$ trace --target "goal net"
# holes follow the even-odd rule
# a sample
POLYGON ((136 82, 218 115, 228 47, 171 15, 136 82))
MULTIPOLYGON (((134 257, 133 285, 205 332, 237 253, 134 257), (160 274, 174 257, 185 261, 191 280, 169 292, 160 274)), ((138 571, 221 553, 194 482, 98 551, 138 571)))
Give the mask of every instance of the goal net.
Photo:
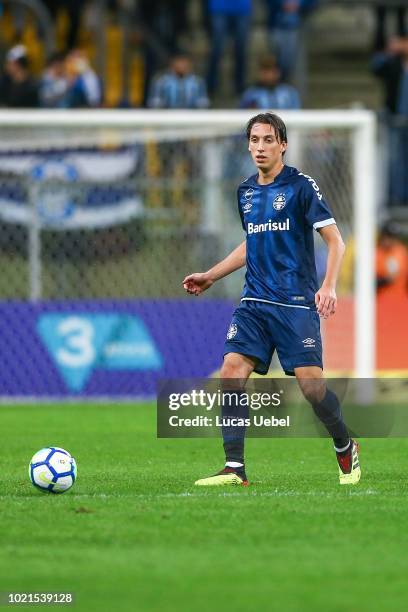
MULTIPOLYGON (((5 112, 0 113, 0 307, 2 311, 0 350, 5 366, 0 384, 0 396, 26 397, 51 396, 132 397, 152 394, 159 377, 210 376, 220 366, 223 343, 233 309, 240 299, 244 270, 219 282, 199 300, 185 295, 181 283, 188 273, 206 270, 244 239, 236 203, 236 186, 254 172, 244 133, 250 113, 238 111, 176 112, 134 111, 5 112)), ((348 248, 348 254, 339 285, 339 309, 337 315, 322 325, 326 370, 372 377, 375 368, 374 275, 374 168, 375 122, 372 114, 364 111, 303 111, 281 113, 288 127, 288 149, 286 162, 314 178, 332 209, 348 248)), ((325 267, 325 246, 316 233, 316 262, 319 279, 323 278, 325 267)))

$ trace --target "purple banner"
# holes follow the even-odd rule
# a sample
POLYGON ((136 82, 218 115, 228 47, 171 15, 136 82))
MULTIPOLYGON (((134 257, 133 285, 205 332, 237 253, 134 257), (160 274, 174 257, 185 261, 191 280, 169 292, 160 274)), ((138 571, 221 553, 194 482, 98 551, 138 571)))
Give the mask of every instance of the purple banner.
POLYGON ((21 397, 138 397, 155 395, 159 378, 206 378, 221 367, 223 346, 234 307, 230 300, 188 300, 124 300, 44 302, 33 304, 12 301, 0 303, 0 352, 2 365, 0 371, 0 396, 21 397))

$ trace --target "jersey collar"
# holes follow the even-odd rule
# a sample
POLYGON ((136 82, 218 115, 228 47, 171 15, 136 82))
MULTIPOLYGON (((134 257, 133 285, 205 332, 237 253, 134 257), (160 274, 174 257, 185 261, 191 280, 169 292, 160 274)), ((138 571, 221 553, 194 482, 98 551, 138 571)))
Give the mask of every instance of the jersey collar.
POLYGON ((293 169, 291 167, 284 165, 281 171, 275 178, 273 182, 266 185, 262 185, 258 183, 258 173, 254 175, 251 177, 252 181, 252 183, 259 187, 264 188, 272 186, 280 183, 285 179, 291 174, 293 169))

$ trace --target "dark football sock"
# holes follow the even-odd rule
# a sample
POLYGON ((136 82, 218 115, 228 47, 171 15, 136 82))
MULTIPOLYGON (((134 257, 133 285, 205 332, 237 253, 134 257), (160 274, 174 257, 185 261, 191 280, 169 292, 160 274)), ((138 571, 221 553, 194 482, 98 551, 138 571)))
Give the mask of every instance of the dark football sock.
POLYGON ((245 426, 234 426, 227 423, 228 419, 233 418, 243 419, 248 418, 248 406, 242 406, 242 398, 245 393, 241 390, 233 390, 228 389, 223 391, 223 401, 222 412, 223 424, 222 429, 223 443, 226 460, 226 462, 238 462, 244 464, 244 452, 245 426))
POLYGON ((315 414, 324 425, 326 429, 332 438, 336 449, 344 449, 344 453, 350 442, 350 437, 346 426, 343 420, 340 404, 338 398, 331 390, 327 389, 326 394, 321 402, 312 404, 315 414))
POLYGON ((347 446, 342 447, 344 446, 337 445, 334 441, 335 448, 338 455, 343 456, 344 456, 350 453, 351 439, 349 439, 347 446), (340 449, 342 450, 337 450, 340 449))

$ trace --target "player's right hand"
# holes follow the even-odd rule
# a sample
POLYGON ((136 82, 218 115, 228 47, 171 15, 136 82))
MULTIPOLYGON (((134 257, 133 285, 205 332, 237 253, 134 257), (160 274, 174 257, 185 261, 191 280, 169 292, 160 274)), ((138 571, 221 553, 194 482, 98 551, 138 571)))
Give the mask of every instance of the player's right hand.
POLYGON ((183 286, 187 293, 198 296, 206 290, 211 287, 214 281, 210 279, 206 273, 194 273, 185 277, 183 281, 183 286))

